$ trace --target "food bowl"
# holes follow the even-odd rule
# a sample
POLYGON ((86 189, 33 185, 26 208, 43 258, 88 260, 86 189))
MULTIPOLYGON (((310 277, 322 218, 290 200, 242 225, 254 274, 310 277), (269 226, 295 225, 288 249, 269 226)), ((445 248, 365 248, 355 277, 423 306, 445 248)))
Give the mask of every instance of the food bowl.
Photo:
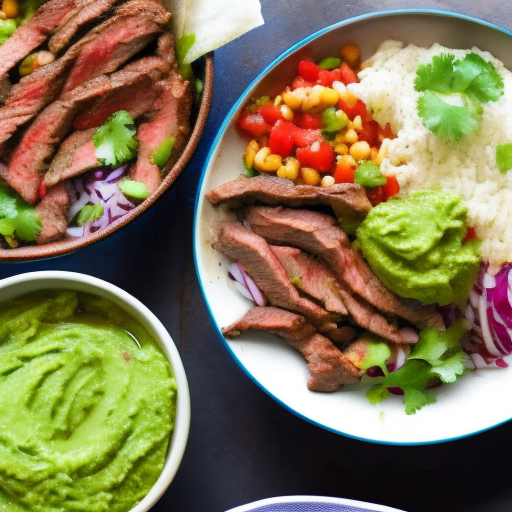
POLYGON ((194 153, 206 124, 211 103, 213 87, 213 53, 210 52, 192 64, 196 76, 202 80, 203 86, 199 103, 193 106, 191 118, 191 131, 188 139, 178 159, 169 166, 163 170, 164 177, 156 190, 121 217, 101 229, 84 236, 78 237, 67 236, 62 239, 39 245, 26 245, 13 248, 0 248, 0 261, 32 261, 64 255, 90 245, 109 236, 138 217, 151 207, 172 185, 184 169, 194 153))
POLYGON ((311 35, 285 51, 256 77, 233 106, 217 134, 204 168, 197 194, 194 227, 194 249, 196 270, 203 294, 220 340, 245 374, 265 392, 293 414, 331 432, 368 442, 396 445, 420 445, 452 441, 480 433, 512 419, 512 405, 508 399, 508 390, 512 384, 511 369, 486 369, 467 374, 453 384, 439 387, 434 391, 437 402, 409 415, 405 413, 401 397, 394 397, 377 404, 370 404, 364 390, 348 385, 332 393, 311 392, 306 385, 309 376, 304 359, 299 352, 275 335, 255 330, 248 330, 238 337, 225 338, 220 330, 242 317, 254 304, 237 292, 227 275, 230 260, 212 248, 211 243, 219 223, 226 218, 235 218, 222 209, 214 207, 204 196, 208 191, 243 174, 242 158, 249 139, 240 135, 236 122, 243 107, 250 99, 279 93, 295 77, 297 65, 302 59, 320 60, 334 54, 343 44, 356 43, 361 50, 362 60, 369 58, 385 40, 392 39, 428 48, 436 42, 449 48, 470 49, 475 46, 491 53, 510 69, 512 65, 512 38, 509 32, 486 22, 451 12, 428 10, 400 10, 373 13, 340 22, 311 35))
MULTIPOLYGON (((173 480, 180 465, 185 449, 188 437, 190 424, 190 398, 187 378, 184 369, 179 353, 173 341, 164 326, 152 312, 138 300, 121 289, 105 281, 80 273, 61 271, 40 271, 26 273, 0 280, 0 303, 9 306, 13 304, 14 299, 26 294, 41 293, 46 290, 74 291, 89 294, 95 297, 109 301, 118 307, 125 314, 128 321, 124 326, 133 321, 139 326, 135 330, 129 331, 130 327, 123 327, 118 330, 139 333, 140 326, 146 331, 158 347, 159 359, 158 365, 150 368, 165 368, 163 361, 167 360, 170 366, 170 376, 174 378, 175 384, 172 384, 174 391, 168 391, 169 384, 164 382, 161 387, 166 389, 169 396, 176 398, 175 404, 174 427, 171 431, 170 438, 165 434, 161 434, 160 445, 162 452, 167 444, 167 450, 162 454, 165 458, 159 475, 147 494, 143 497, 131 508, 127 508, 125 512, 146 512, 159 500, 173 480)), ((96 450, 96 460, 98 460, 103 449, 102 442, 110 447, 108 431, 100 435, 92 428, 85 426, 83 421, 77 423, 76 429, 70 431, 78 436, 81 428, 87 432, 87 450, 96 450), (99 441, 96 446, 91 440, 94 436, 99 436, 99 441)), ((130 364, 130 352, 132 355, 133 365, 138 357, 133 355, 139 348, 131 344, 132 340, 127 338, 128 347, 127 352, 117 350, 115 358, 119 364, 130 364)), ((108 423, 112 417, 116 416, 116 412, 111 410, 102 416, 99 412, 93 419, 94 425, 108 423), (98 416, 102 421, 97 420, 98 416)), ((36 421, 37 408, 27 407, 25 415, 27 423, 36 421)), ((114 387, 123 383, 123 371, 112 372, 114 387)), ((150 460, 154 467, 159 469, 162 465, 161 461, 154 460, 149 452, 144 452, 143 458, 150 460)), ((120 453, 125 450, 123 442, 118 445, 110 454, 113 460, 118 460, 115 454, 120 453)), ((112 400, 116 401, 118 396, 127 391, 128 385, 122 393, 120 388, 110 395, 105 390, 105 394, 112 400)), ((79 379, 76 374, 68 379, 68 388, 76 385, 79 379)), ((102 408, 105 401, 100 395, 95 395, 98 406, 95 411, 102 408)), ((69 457, 80 458, 78 455, 64 451, 59 452, 61 458, 69 457)), ((139 370, 148 364, 150 352, 145 352, 142 366, 138 366, 139 370)), ((173 405, 164 397, 159 403, 169 404, 171 418, 173 405)), ((82 382, 83 386, 87 389, 86 393, 93 393, 94 387, 82 382)), ((158 418, 158 410, 155 416, 144 416, 148 422, 158 418)), ((145 391, 143 396, 137 400, 142 403, 146 400, 147 393, 145 391)), ((105 371, 100 379, 108 379, 108 371, 105 371)), ((88 362, 84 363, 81 371, 86 371, 88 362)), ((102 365, 101 371, 108 369, 108 365, 102 365)), ((130 429, 141 428, 134 423, 130 429)), ((168 418, 162 414, 162 424, 168 418)), ((146 403, 145 408, 151 408, 151 403, 146 403)), ((156 451, 158 446, 153 443, 152 448, 156 451)), ((94 471, 88 470, 91 479, 94 471)), ((22 429, 22 422, 15 423, 22 429)), ((128 460, 128 451, 123 460, 128 460)), ((136 488, 142 484, 140 482, 135 486, 130 486, 136 488)), ((59 329, 67 322, 61 322, 59 329)), ((129 423, 128 420, 122 419, 121 422, 129 423)), ((120 426, 120 430, 126 430, 124 426, 120 426)), ((87 342, 82 338, 81 345, 87 342)), ((108 407, 116 409, 111 403, 108 407)), ((129 464, 126 469, 130 475, 129 464)), ((61 485, 68 484, 65 479, 61 485)), ((0 488, 0 499, 3 494, 0 488)), ((165 370, 165 374, 169 375, 169 371, 165 370)), ((82 359, 87 357, 84 352, 82 359)), ((150 375, 142 378, 152 378, 150 375)), ((39 384, 44 387, 44 381, 39 384)), ((136 400, 130 400, 130 405, 136 400)), ((157 470, 151 470, 155 475, 157 470)), ((103 479, 108 479, 105 473, 103 479)), ((47 355, 52 354, 50 349, 47 355)), ((134 379, 133 372, 130 378, 134 379)), ((141 414, 139 409, 137 416, 141 414)), ((127 395, 132 397, 137 395, 127 395)), ((168 406, 158 406, 164 408, 168 406)), ((134 415, 134 410, 130 409, 134 415)), ((110 506, 110 510, 115 509, 110 506)), ((57 445, 59 441, 55 441, 57 445)))

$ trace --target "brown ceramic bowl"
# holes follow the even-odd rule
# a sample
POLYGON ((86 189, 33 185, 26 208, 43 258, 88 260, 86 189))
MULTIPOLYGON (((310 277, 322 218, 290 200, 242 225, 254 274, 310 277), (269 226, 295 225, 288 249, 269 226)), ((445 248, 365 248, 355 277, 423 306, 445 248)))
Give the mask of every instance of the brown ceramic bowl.
POLYGON ((200 104, 196 108, 190 137, 180 157, 168 172, 157 190, 135 208, 105 228, 87 236, 76 238, 71 237, 46 244, 26 246, 13 249, 6 249, 0 248, 0 261, 28 261, 59 256, 72 252, 107 237, 127 224, 147 210, 174 182, 183 170, 193 154, 205 127, 209 112, 212 97, 213 81, 213 53, 211 52, 204 57, 200 67, 204 67, 203 90, 200 104))

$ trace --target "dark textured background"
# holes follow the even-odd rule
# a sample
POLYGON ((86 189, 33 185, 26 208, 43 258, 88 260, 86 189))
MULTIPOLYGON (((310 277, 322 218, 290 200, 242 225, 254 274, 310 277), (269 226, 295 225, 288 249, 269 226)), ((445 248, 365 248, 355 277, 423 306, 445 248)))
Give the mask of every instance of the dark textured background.
POLYGON ((217 338, 209 317, 197 282, 192 253, 192 224, 196 189, 207 153, 221 123, 235 101, 260 70, 286 49, 311 33, 341 20, 380 10, 406 8, 442 9, 477 17, 512 31, 512 10, 509 1, 490 0, 475 2, 464 0, 431 1, 365 0, 261 0, 265 23, 214 53, 214 95, 208 125, 196 154, 170 190, 147 212, 117 234, 73 254, 35 263, 0 263, 0 277, 37 270, 53 269, 77 271, 110 281, 137 297, 157 315, 167 328, 179 348, 189 380, 192 403, 191 431, 183 462, 170 488, 154 508, 154 512, 221 512, 239 505, 272 496, 303 494, 334 496, 377 503, 415 512, 512 512, 512 487, 508 470, 508 456, 511 450, 512 423, 467 439, 438 445, 413 447, 397 447, 364 443, 327 432, 296 417, 277 404, 244 375, 217 338))

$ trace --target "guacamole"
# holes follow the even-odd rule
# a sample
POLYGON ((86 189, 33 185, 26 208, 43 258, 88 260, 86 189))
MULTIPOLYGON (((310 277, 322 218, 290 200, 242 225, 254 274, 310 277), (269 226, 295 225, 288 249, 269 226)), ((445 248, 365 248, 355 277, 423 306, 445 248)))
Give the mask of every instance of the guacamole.
POLYGON ((167 359, 144 328, 115 304, 98 296, 66 290, 45 290, 29 294, 0 305, 0 511, 30 512, 127 512, 147 494, 160 475, 174 422, 177 392, 175 379, 167 359))
POLYGON ((402 297, 419 299, 423 304, 437 303, 444 305, 454 302, 462 305, 466 302, 470 288, 477 276, 480 261, 478 240, 465 241, 467 230, 467 209, 461 197, 455 194, 436 191, 424 191, 405 196, 395 196, 373 208, 357 230, 356 235, 361 251, 375 273, 387 287, 402 297))

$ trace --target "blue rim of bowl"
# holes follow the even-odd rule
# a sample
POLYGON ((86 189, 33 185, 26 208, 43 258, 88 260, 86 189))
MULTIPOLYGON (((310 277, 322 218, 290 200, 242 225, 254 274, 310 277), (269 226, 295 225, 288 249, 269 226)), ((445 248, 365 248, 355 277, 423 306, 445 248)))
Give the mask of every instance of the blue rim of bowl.
POLYGON ((250 82, 226 115, 211 145, 204 164, 198 185, 195 200, 193 230, 193 255, 195 268, 202 294, 217 335, 239 367, 258 387, 285 409, 304 420, 327 431, 352 439, 375 444, 395 446, 422 446, 445 443, 463 439, 483 433, 509 422, 512 418, 507 419, 489 426, 460 435, 436 440, 399 442, 362 437, 347 433, 324 425, 296 411, 267 389, 245 368, 227 342, 216 322, 208 301, 201 281, 197 259, 197 249, 196 238, 198 234, 198 210, 201 197, 204 193, 202 189, 205 177, 215 152, 233 119, 243 104, 247 102, 254 87, 275 67, 295 51, 313 40, 341 27, 376 18, 389 17, 405 15, 424 15, 454 18, 459 20, 466 21, 501 32, 512 37, 512 32, 492 23, 467 15, 451 11, 432 9, 396 9, 374 12, 349 18, 326 27, 315 32, 299 41, 283 52, 259 72, 255 78, 250 82))
POLYGON ((290 495, 267 498, 235 507, 225 512, 279 512, 286 512, 283 506, 292 505, 306 505, 315 506, 315 512, 406 512, 389 506, 343 498, 323 496, 305 495, 290 495))

